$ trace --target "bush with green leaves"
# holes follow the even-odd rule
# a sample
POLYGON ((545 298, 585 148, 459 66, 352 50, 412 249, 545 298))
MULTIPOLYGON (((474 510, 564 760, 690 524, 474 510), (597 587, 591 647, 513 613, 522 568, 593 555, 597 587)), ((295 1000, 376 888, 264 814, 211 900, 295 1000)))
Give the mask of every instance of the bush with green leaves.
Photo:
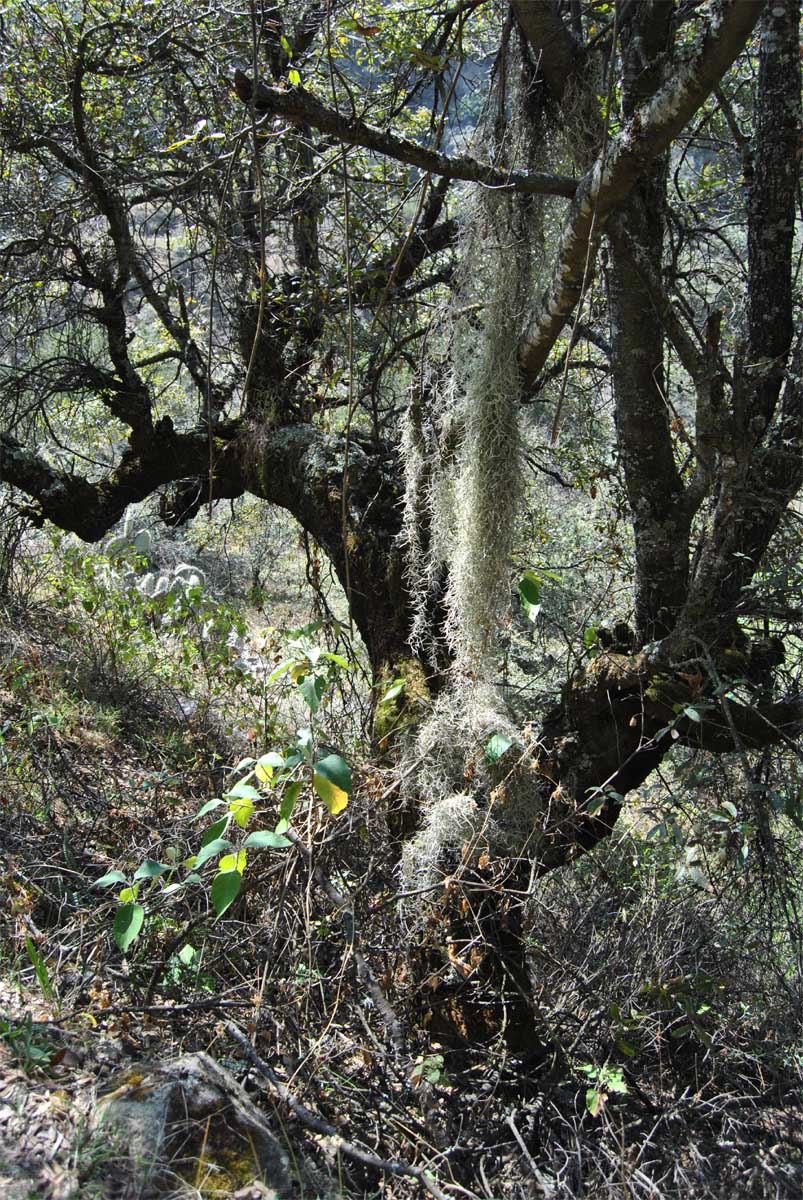
POLYGON ((130 876, 116 868, 95 881, 95 887, 110 888, 120 885, 112 933, 120 950, 127 953, 142 931, 149 911, 161 910, 168 899, 194 886, 205 889, 218 920, 239 896, 251 852, 266 849, 282 852, 292 845, 291 820, 300 803, 320 801, 334 818, 347 807, 353 788, 352 772, 345 758, 328 745, 316 720, 322 703, 339 674, 352 666, 345 657, 314 644, 309 636, 320 629, 320 621, 295 632, 289 639, 289 654, 266 679, 268 687, 286 678, 304 703, 310 720, 287 743, 258 757, 244 757, 232 770, 233 783, 223 794, 204 803, 193 819, 199 821, 213 813, 216 817, 201 834, 196 850, 183 859, 173 847, 162 862, 146 857, 130 876))

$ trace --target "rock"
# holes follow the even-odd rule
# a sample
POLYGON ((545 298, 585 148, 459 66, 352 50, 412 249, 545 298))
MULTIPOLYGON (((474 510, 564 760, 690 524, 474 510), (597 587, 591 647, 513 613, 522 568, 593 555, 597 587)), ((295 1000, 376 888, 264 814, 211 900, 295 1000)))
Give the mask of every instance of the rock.
POLYGON ((114 1080, 114 1090, 99 1098, 93 1118, 94 1129, 107 1131, 130 1159, 132 1173, 141 1182, 136 1194, 143 1199, 165 1195, 219 1197, 252 1193, 278 1200, 291 1194, 287 1154, 237 1080, 205 1053, 195 1053, 164 1064, 147 1064, 128 1070, 114 1080))

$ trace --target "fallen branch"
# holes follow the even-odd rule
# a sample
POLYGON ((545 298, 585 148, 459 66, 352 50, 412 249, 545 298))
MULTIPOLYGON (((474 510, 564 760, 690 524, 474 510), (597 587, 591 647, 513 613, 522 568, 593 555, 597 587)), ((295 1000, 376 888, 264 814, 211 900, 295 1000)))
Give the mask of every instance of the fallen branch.
POLYGON ((320 1117, 295 1098, 269 1065, 261 1058, 240 1028, 231 1021, 227 1021, 225 1026, 228 1033, 241 1048, 250 1064, 268 1081, 280 1099, 297 1118, 311 1131, 330 1139, 336 1151, 355 1161, 379 1171, 415 1179, 437 1200, 447 1200, 446 1195, 425 1169, 399 1160, 384 1159, 343 1139, 335 1127, 320 1117))

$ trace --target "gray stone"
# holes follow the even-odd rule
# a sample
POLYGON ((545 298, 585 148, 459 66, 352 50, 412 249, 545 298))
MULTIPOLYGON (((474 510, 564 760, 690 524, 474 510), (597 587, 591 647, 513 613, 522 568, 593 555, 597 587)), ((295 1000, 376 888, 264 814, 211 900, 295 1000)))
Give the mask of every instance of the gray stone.
POLYGON ((128 1070, 114 1080, 115 1087, 97 1102, 93 1122, 96 1130, 104 1129, 130 1159, 132 1173, 140 1183, 136 1193, 142 1197, 199 1195, 228 1197, 254 1182, 263 1185, 274 1200, 291 1195, 287 1153, 236 1079, 205 1053, 195 1053, 164 1064, 147 1064, 128 1070))

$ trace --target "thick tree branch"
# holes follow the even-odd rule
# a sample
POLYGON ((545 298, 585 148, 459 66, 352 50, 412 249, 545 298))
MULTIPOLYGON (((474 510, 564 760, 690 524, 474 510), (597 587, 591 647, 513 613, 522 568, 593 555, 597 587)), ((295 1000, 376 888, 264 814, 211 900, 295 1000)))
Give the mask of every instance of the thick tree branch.
POLYGON ((587 263, 592 263, 609 214, 625 199, 651 162, 665 151, 723 76, 745 45, 760 16, 762 6, 751 0, 723 0, 717 5, 701 47, 686 66, 677 72, 647 103, 636 111, 623 129, 580 182, 565 223, 553 279, 548 292, 521 341, 518 357, 524 373, 531 377, 539 373, 579 299, 587 271, 587 263))
POLYGON ((456 244, 459 228, 458 222, 454 219, 448 219, 430 228, 414 232, 412 236, 403 239, 378 261, 362 270, 352 289, 353 300, 361 304, 367 304, 381 296, 392 277, 393 285, 397 290, 410 280, 420 265, 430 257, 456 244))
POLYGON ((520 27, 536 56, 538 69, 545 80, 554 100, 559 101, 562 97, 567 84, 575 76, 580 56, 580 48, 570 32, 558 15, 552 0, 511 0, 511 6, 520 27))
MULTIPOLYGON (((40 522, 46 519, 90 542, 97 541, 115 525, 130 504, 142 501, 163 485, 191 475, 202 475, 208 464, 208 447, 204 435, 176 433, 168 417, 152 428, 149 438, 138 440, 137 448, 126 451, 117 467, 107 476, 97 482, 91 482, 68 471, 58 469, 40 455, 24 447, 8 433, 0 433, 0 482, 11 484, 33 499, 32 515, 40 522)), ((242 494, 243 488, 235 474, 221 470, 216 476, 216 496, 231 497, 242 494)), ((223 460, 223 466, 229 467, 229 460, 223 460)))
POLYGON ((759 437, 771 420, 782 382, 783 367, 791 345, 793 333, 792 289, 792 252, 800 165, 801 141, 800 103, 801 75, 799 42, 800 4, 790 0, 783 4, 767 4, 762 17, 759 63, 757 119, 748 206, 748 319, 750 363, 770 360, 775 365, 757 387, 749 418, 759 437))
POLYGON ((803 346, 799 339, 791 363, 787 364, 793 327, 791 273, 801 115, 801 72, 799 52, 800 0, 766 8, 761 27, 760 72, 767 85, 758 95, 759 118, 756 137, 755 168, 749 201, 748 358, 735 368, 729 443, 723 445, 716 502, 701 541, 681 632, 695 630, 698 637, 707 629, 712 640, 722 631, 722 615, 735 612, 743 588, 752 579, 788 505, 803 483, 803 456, 800 449, 803 432, 803 346), (778 405, 779 388, 786 377, 778 416, 766 431, 778 405), (782 79, 781 89, 771 81, 782 79))
POLYGON ((565 176, 537 172, 527 173, 504 171, 466 155, 454 158, 373 126, 355 117, 349 118, 327 107, 303 87, 273 88, 260 82, 256 86, 242 71, 237 71, 234 80, 238 96, 245 103, 253 103, 257 113, 278 115, 296 123, 303 122, 320 131, 334 136, 347 145, 358 146, 419 168, 434 175, 474 182, 497 188, 504 188, 531 195, 553 195, 571 198, 575 193, 577 181, 565 176))

